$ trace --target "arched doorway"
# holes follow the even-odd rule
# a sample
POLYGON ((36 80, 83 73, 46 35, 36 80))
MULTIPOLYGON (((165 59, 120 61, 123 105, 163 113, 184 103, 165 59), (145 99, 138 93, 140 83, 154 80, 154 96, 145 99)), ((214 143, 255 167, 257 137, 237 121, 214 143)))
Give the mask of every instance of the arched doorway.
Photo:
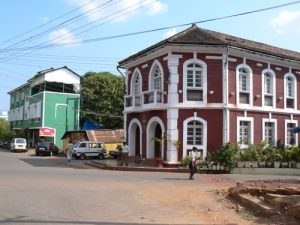
POLYGON ((162 134, 162 130, 159 124, 156 124, 155 130, 154 133, 154 157, 156 158, 160 158, 162 155, 162 141, 163 139, 162 134))
POLYGON ((135 132, 135 155, 139 155, 141 154, 140 147, 140 129, 137 125, 136 127, 135 132))
POLYGON ((164 135, 165 131, 163 122, 162 121, 159 117, 152 117, 149 121, 147 125, 147 156, 146 154, 147 159, 164 158, 164 142, 167 140, 164 140, 164 135))
POLYGON ((142 155, 141 146, 141 140, 142 136, 141 125, 139 121, 140 120, 134 119, 130 122, 130 124, 128 128, 128 136, 129 152, 129 156, 142 155))

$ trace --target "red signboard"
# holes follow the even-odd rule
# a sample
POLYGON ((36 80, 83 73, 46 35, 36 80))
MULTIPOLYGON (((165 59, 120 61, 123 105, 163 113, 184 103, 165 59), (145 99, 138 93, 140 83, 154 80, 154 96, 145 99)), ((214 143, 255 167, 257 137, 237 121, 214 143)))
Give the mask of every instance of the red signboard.
POLYGON ((55 129, 53 128, 39 128, 39 136, 43 136, 54 137, 55 135, 55 129))

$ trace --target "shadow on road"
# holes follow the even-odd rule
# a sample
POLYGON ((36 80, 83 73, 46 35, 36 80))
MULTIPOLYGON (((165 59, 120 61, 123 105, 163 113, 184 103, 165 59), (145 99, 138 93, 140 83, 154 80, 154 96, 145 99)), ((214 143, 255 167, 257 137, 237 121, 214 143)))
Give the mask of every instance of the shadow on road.
MULTIPOLYGON (((22 217, 11 218, 3 219, 5 220, 0 220, 0 224, 4 224, 6 223, 11 224, 15 223, 20 224, 64 224, 72 224, 77 225, 75 224, 97 225, 137 225, 142 223, 133 223, 113 222, 107 222, 87 221, 80 221, 60 220, 55 221, 49 220, 38 220, 24 219, 23 215, 22 217)), ((142 222, 143 225, 153 225, 158 223, 156 222, 150 223, 146 223, 142 222)), ((204 224, 188 224, 191 225, 206 225, 204 224)), ((238 225, 236 224, 223 224, 226 225, 238 225)), ((168 225, 166 224, 160 223, 160 225, 168 225)), ((185 224, 175 224, 178 225, 187 225, 185 224)), ((219 224, 214 224, 217 225, 219 224)))
POLYGON ((83 163, 84 162, 79 162, 75 161, 67 162, 67 160, 63 159, 57 159, 41 157, 42 158, 21 158, 20 160, 32 166, 37 167, 48 167, 65 168, 84 169, 93 169, 93 167, 88 166, 83 163))

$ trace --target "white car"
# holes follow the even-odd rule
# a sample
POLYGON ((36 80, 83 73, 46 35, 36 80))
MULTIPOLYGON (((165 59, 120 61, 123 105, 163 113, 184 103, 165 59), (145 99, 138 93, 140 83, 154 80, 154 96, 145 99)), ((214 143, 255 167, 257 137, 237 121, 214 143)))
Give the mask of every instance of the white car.
POLYGON ((23 152, 27 152, 27 144, 26 139, 22 138, 13 138, 10 144, 10 149, 12 152, 19 151, 23 152))
POLYGON ((106 148, 105 150, 105 145, 103 142, 89 141, 79 141, 81 142, 77 142, 74 146, 72 154, 77 160, 78 158, 82 160, 86 159, 88 157, 96 157, 101 160, 107 157, 106 148))

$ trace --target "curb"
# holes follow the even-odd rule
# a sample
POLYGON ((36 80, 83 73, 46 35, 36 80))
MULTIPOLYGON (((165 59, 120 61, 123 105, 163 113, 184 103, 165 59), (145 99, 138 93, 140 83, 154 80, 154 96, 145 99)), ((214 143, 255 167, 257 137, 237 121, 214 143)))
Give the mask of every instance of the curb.
POLYGON ((87 162, 84 164, 91 166, 101 169, 106 170, 126 171, 130 171, 147 172, 163 172, 182 173, 189 173, 189 170, 187 169, 169 168, 150 167, 136 167, 128 166, 130 167, 124 166, 111 166, 107 165, 104 163, 97 162, 95 161, 90 161, 92 162, 87 162))

